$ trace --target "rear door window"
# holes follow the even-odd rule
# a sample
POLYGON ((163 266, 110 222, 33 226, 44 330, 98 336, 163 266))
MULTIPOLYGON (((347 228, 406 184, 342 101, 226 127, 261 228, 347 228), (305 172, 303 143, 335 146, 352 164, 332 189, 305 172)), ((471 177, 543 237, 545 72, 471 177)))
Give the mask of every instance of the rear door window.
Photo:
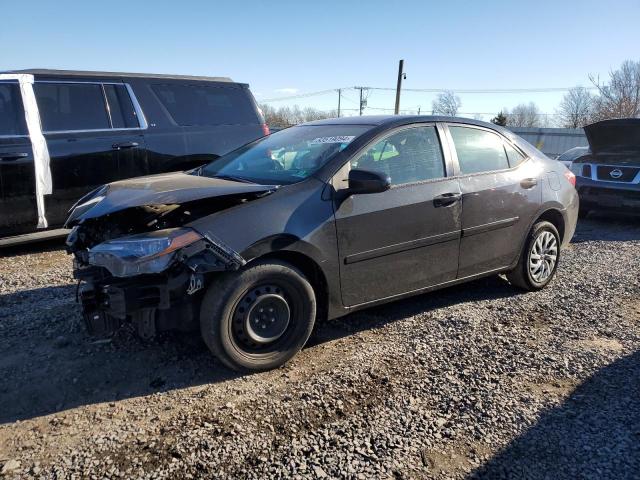
POLYGON ((104 89, 108 104, 113 128, 139 128, 139 124, 134 106, 131 100, 129 93, 124 85, 109 84, 105 84, 104 89))
POLYGON ((461 174, 469 174, 506 169, 510 167, 509 166, 502 139, 495 134, 485 130, 475 128, 451 126, 450 130, 457 154, 461 174))
POLYGON ((0 82, 0 136, 14 136, 27 135, 27 130, 21 95, 19 85, 13 82, 0 82))
POLYGON ((35 82, 34 87, 35 94, 38 105, 43 131, 47 132, 83 130, 99 130, 111 128, 101 85, 88 83, 61 83, 35 82))
POLYGON ((208 126, 228 124, 260 124, 254 105, 245 89, 239 88, 186 84, 157 84, 152 86, 153 91, 176 123, 181 126, 208 126))
POLYGON ((509 164, 512 168, 517 166, 525 160, 525 156, 523 155, 512 146, 508 143, 505 142, 505 148, 508 158, 509 164))

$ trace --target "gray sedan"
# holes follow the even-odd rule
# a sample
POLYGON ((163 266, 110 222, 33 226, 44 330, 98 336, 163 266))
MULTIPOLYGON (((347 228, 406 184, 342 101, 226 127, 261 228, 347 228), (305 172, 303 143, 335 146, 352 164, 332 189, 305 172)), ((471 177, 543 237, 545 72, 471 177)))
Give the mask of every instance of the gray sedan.
POLYGON ((313 122, 283 130, 246 145, 196 170, 108 183, 79 201, 66 224, 74 229, 68 239, 69 251, 75 254, 75 276, 81 281, 80 296, 86 324, 91 334, 108 335, 125 322, 132 322, 143 338, 165 328, 199 328, 208 347, 224 364, 241 371, 265 370, 282 365, 304 346, 317 319, 339 317, 360 309, 487 276, 505 273, 514 287, 535 291, 548 285, 557 270, 562 250, 574 233, 578 211, 575 177, 563 164, 550 159, 511 132, 492 124, 461 118, 413 116, 347 117, 313 122))

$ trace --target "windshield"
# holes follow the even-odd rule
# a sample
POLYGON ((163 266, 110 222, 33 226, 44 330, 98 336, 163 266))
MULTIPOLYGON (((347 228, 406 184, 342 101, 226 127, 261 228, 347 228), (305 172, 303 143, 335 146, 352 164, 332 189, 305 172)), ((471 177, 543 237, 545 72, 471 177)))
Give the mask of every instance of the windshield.
POLYGON ((560 155, 557 159, 559 161, 572 161, 585 154, 589 152, 587 147, 575 147, 560 155))
POLYGON ((368 130, 372 126, 354 125, 306 125, 289 128, 265 137, 219 158, 202 168, 200 175, 212 177, 224 177, 264 184, 289 184, 298 182, 310 176, 329 161, 337 153, 341 151, 358 136, 368 130))

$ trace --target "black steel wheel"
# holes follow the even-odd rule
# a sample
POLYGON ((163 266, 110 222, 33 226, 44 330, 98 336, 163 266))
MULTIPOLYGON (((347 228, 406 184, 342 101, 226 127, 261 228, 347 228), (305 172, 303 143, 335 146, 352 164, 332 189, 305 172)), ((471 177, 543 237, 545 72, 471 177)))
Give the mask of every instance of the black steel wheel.
POLYGON ((254 371, 267 370, 282 365, 297 353, 305 344, 311 332, 315 320, 316 306, 315 294, 312 287, 301 272, 284 262, 271 261, 257 263, 238 272, 223 275, 211 284, 203 300, 200 319, 203 338, 210 349, 221 361, 231 368, 241 371, 254 371))

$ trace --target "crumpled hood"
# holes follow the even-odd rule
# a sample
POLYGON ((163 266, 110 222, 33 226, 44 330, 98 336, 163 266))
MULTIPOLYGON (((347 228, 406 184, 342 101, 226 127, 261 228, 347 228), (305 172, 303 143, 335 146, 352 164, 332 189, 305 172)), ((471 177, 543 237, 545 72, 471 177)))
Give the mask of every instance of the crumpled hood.
POLYGON ((609 153, 619 153, 640 152, 640 119, 628 118, 630 119, 622 119, 606 120, 598 122, 585 126, 584 129, 590 147, 590 151, 594 154, 609 153))
POLYGON ((264 185, 239 182, 215 178, 205 177, 179 172, 163 174, 136 178, 110 183, 90 193, 78 201, 66 222, 66 226, 72 226, 81 220, 99 217, 128 208, 147 205, 180 204, 207 198, 266 193, 274 191, 279 187, 272 185, 264 185))

